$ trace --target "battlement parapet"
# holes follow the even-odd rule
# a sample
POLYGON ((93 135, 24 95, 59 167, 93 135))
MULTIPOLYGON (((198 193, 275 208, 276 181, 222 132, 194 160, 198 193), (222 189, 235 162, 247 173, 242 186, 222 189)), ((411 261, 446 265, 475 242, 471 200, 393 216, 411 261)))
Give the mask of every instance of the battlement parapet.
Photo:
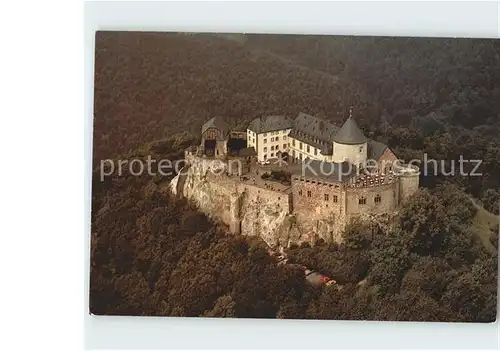
POLYGON ((364 174, 351 178, 347 184, 347 187, 354 188, 363 188, 374 187, 383 185, 394 184, 399 180, 397 175, 391 172, 386 174, 364 174))
POLYGON ((420 175, 420 170, 418 166, 411 164, 404 164, 402 165, 398 165, 396 168, 395 172, 398 176, 403 177, 408 176, 412 177, 415 176, 420 175))

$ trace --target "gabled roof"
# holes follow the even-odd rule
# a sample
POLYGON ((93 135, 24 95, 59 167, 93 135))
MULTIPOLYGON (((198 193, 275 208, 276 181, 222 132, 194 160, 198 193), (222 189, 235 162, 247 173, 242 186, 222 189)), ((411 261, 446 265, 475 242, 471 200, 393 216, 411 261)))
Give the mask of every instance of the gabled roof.
POLYGON ((333 139, 336 143, 343 144, 353 145, 354 144, 362 144, 368 141, 367 139, 353 118, 349 117, 335 135, 333 139))
POLYGON ((294 120, 294 132, 301 132, 318 139, 323 142, 331 142, 332 138, 335 133, 339 128, 335 125, 329 122, 319 118, 301 112, 294 120))
POLYGON ((379 159, 382 155, 387 147, 386 145, 380 142, 378 142, 372 139, 368 139, 368 159, 370 159, 378 161, 379 159))
POLYGON ((228 125, 225 120, 221 117, 213 117, 205 123, 203 124, 202 129, 202 134, 207 130, 210 128, 214 128, 218 129, 222 132, 223 136, 227 134, 229 130, 228 125))
POLYGON ((271 116, 259 117, 250 122, 248 129, 258 134, 261 133, 265 133, 280 130, 291 129, 293 124, 291 119, 285 116, 271 116))

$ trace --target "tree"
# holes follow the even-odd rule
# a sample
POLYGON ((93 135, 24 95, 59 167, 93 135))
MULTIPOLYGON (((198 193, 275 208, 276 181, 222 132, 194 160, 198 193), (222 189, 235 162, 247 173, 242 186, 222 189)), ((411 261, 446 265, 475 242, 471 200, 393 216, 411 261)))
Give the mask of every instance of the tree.
POLYGON ((430 256, 424 257, 417 257, 411 268, 406 272, 402 282, 401 291, 410 292, 418 291, 434 299, 439 300, 456 274, 444 259, 430 256))
POLYGON ((466 321, 483 322, 493 322, 496 318, 497 290, 497 281, 498 277, 497 268, 497 257, 492 257, 486 260, 478 260, 469 270, 457 277, 448 287, 441 300, 443 305, 461 314, 466 321))
POLYGON ((235 317, 235 307, 236 303, 235 303, 230 295, 225 295, 218 298, 212 310, 208 310, 204 312, 202 316, 207 317, 228 317, 230 318, 235 317))
POLYGON ((490 239, 490 241, 494 247, 498 249, 499 241, 500 226, 498 225, 493 229, 491 230, 490 239))
POLYGON ((449 218, 441 201, 437 196, 431 194, 428 190, 424 188, 416 192, 404 205, 399 214, 399 221, 403 235, 410 251, 424 255, 429 254, 437 254, 447 244, 448 234, 450 230, 449 218))
POLYGON ((357 219, 351 222, 347 225, 343 234, 344 243, 348 248, 356 250, 364 249, 368 247, 370 243, 371 235, 372 230, 368 224, 361 221, 357 219))
POLYGON ((408 251, 406 243, 401 232, 389 233, 385 236, 381 236, 374 240, 373 247, 370 251, 371 268, 369 275, 374 284, 378 284, 382 294, 389 293, 393 293, 398 291, 402 279, 406 270, 410 264, 410 255, 408 251))

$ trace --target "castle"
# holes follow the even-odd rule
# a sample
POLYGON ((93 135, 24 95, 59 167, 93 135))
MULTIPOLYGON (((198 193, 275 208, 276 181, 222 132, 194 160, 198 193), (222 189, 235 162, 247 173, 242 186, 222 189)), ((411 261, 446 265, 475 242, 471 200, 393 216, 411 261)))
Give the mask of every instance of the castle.
POLYGON ((271 245, 286 245, 307 241, 311 242, 320 238, 328 242, 341 242, 345 226, 356 217, 378 223, 388 223, 401 204, 419 188, 419 173, 418 168, 401 163, 389 147, 366 137, 353 118, 352 112, 341 127, 302 112, 294 120, 284 116, 270 116, 255 118, 248 126, 246 132, 231 132, 223 118, 215 117, 203 124, 200 146, 186 151, 187 170, 173 180, 172 190, 197 202, 201 209, 228 224, 232 232, 250 235, 258 235, 271 245), (274 181, 270 175, 274 171, 289 175, 289 180, 274 181), (223 170, 216 175, 214 169, 223 170), (232 167, 236 160, 238 167, 232 167))

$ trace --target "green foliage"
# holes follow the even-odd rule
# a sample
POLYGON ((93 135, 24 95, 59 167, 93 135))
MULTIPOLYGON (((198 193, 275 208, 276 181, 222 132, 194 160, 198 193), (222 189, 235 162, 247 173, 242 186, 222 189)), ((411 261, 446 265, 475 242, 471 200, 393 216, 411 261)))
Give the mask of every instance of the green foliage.
POLYGON ((497 190, 488 188, 483 192, 481 196, 481 200, 485 209, 495 214, 500 214, 500 192, 497 190))
POLYGON ((400 283, 406 270, 410 265, 410 256, 406 242, 404 242, 402 233, 388 233, 387 235, 378 237, 373 243, 373 247, 370 251, 370 256, 371 266, 370 277, 374 284, 379 285, 382 293, 393 293, 399 290, 400 283))
POLYGON ((369 259, 365 253, 346 249, 345 247, 341 248, 336 248, 332 246, 317 246, 313 248, 304 246, 299 248, 291 249, 287 252, 291 262, 296 262, 318 271, 334 279, 341 284, 352 282, 358 282, 366 276, 369 268, 369 259))
POLYGON ((276 171, 277 170, 272 170, 270 175, 272 179, 286 184, 291 184, 291 173, 289 172, 284 171, 280 170, 276 171))
POLYGON ((425 294, 434 299, 439 300, 452 280, 457 276, 445 259, 427 256, 423 257, 416 257, 410 269, 405 274, 402 283, 401 290, 409 292, 414 291, 420 291, 425 294))
POLYGON ((235 303, 230 295, 226 295, 218 298, 212 310, 206 312, 201 316, 210 317, 235 317, 235 307, 236 303, 235 303))
POLYGON ((500 228, 497 224, 496 228, 492 229, 491 232, 490 237, 490 241, 493 245, 494 247, 498 249, 499 242, 499 238, 500 228))
POLYGON ((364 223, 359 220, 351 221, 347 226, 343 234, 344 243, 348 248, 353 249, 366 249, 370 245, 371 239, 373 235, 373 231, 367 223, 364 223))
POLYGON ((496 317, 497 291, 497 281, 498 277, 497 268, 497 258, 494 257, 483 261, 480 261, 473 265, 471 270, 461 275, 449 285, 441 300, 444 305, 457 312, 462 315, 466 321, 493 322, 496 317))
MULTIPOLYGON (((304 318, 451 321, 493 321, 496 312, 497 256, 490 257, 469 232, 475 209, 458 189, 462 189, 481 201, 486 209, 498 215, 500 195, 500 121, 500 64, 497 41, 448 39, 360 38, 313 36, 246 36, 242 45, 211 35, 181 36, 152 33, 124 33, 100 32, 96 38, 95 82, 94 159, 92 213, 90 307, 95 314, 291 318, 304 318), (399 218, 400 230, 365 238, 366 228, 348 227, 345 245, 304 245, 290 249, 289 258, 336 279, 343 287, 318 288, 307 285, 301 271, 284 266, 277 267, 264 250, 250 245, 246 238, 230 237, 191 205, 171 198, 157 188, 171 177, 119 177, 107 176, 101 183, 97 162, 107 158, 156 158, 176 160, 182 158, 184 147, 198 144, 196 137, 203 122, 216 115, 225 117, 233 126, 245 127, 252 116, 267 114, 295 115, 304 110, 339 124, 350 106, 355 106, 356 118, 374 139, 386 142, 402 159, 423 159, 423 155, 445 161, 447 169, 462 155, 467 160, 482 160, 481 177, 445 176, 421 176, 421 184, 434 190, 420 190, 402 209, 399 218), (152 139, 161 139, 140 148, 135 148, 152 139)), ((498 229, 489 240, 498 244, 498 229)), ((469 173, 474 165, 466 165, 464 170, 469 173)))
POLYGON ((446 245, 449 238, 450 227, 449 214, 447 213, 444 205, 440 199, 425 189, 419 189, 403 206, 399 214, 399 220, 402 233, 410 251, 422 254, 431 253, 438 253, 446 245))
POLYGON ((108 188, 94 195, 98 202, 106 211, 97 208, 92 214, 90 308, 93 314, 130 315, 150 315, 275 318, 283 303, 307 306, 307 300, 301 301, 307 289, 303 271, 286 266, 278 266, 261 245, 251 245, 245 237, 230 236, 188 202, 175 199, 160 190, 153 182, 144 177, 123 176, 108 188))
POLYGON ((433 193, 439 200, 446 209, 451 226, 460 229, 464 229, 470 225, 477 211, 476 207, 473 204, 468 196, 457 186, 451 183, 447 183, 438 186, 433 193))

